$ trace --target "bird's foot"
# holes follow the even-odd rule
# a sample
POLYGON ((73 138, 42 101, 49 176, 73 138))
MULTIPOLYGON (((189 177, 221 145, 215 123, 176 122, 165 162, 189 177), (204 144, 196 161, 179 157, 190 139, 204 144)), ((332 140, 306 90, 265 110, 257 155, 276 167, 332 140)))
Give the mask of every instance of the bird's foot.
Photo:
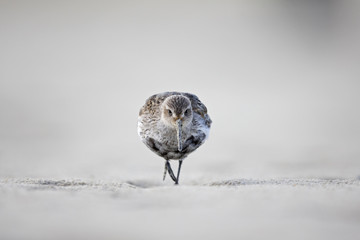
POLYGON ((167 173, 168 172, 170 176, 175 183, 175 185, 178 185, 179 181, 179 177, 182 164, 182 160, 179 160, 179 164, 178 169, 177 176, 176 178, 172 170, 169 160, 166 160, 165 163, 163 178, 163 182, 164 181, 167 173))
POLYGON ((166 172, 168 172, 170 176, 175 183, 176 185, 178 181, 173 172, 169 161, 167 160, 166 159, 164 172, 163 179, 164 180, 165 180, 166 174, 166 172))

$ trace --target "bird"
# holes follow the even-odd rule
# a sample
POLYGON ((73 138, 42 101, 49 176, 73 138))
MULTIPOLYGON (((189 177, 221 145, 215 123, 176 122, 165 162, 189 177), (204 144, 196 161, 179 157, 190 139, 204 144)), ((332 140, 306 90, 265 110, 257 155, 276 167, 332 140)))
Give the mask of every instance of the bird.
POLYGON ((196 95, 190 93, 180 92, 162 92, 164 93, 155 94, 151 96, 146 100, 144 105, 140 109, 138 119, 138 134, 141 140, 148 148, 161 157, 165 159, 165 163, 163 177, 164 182, 167 172, 176 185, 179 183, 179 177, 183 160, 190 154, 203 144, 208 137, 212 122, 210 117, 207 112, 207 108, 199 99, 196 95), (178 160, 178 166, 177 177, 173 172, 169 160, 178 160))

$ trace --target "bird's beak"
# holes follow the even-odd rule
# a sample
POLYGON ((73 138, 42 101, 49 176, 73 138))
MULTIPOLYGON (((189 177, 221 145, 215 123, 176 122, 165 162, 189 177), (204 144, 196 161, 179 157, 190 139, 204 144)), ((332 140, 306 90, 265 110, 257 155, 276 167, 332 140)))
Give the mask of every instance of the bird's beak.
POLYGON ((178 151, 180 151, 181 153, 182 149, 182 123, 181 119, 178 119, 176 122, 176 130, 177 134, 178 146, 178 151))

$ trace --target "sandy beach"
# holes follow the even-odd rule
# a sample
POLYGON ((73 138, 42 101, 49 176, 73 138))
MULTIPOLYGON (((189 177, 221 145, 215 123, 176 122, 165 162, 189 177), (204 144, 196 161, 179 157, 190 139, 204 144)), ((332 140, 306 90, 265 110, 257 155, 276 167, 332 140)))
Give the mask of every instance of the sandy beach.
POLYGON ((267 180, 239 179, 210 182, 189 183, 178 186, 170 184, 136 182, 109 182, 88 180, 30 179, 1 178, 0 185, 1 239, 156 239, 196 239, 200 238, 215 239, 223 238, 228 239, 355 239, 360 235, 359 225, 360 221, 360 183, 359 179, 275 179, 267 180))

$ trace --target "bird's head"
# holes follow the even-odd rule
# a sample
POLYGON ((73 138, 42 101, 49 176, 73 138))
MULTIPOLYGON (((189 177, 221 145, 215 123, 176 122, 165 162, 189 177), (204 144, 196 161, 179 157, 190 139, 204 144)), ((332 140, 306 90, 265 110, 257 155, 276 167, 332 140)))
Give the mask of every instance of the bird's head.
POLYGON ((190 100, 186 97, 181 95, 174 95, 166 98, 163 103, 161 107, 162 115, 162 119, 165 124, 176 129, 179 146, 178 147, 180 152, 182 148, 181 139, 181 128, 188 126, 192 122, 193 116, 193 112, 190 100))
POLYGON ((168 125, 176 128, 179 124, 179 120, 180 121, 182 126, 186 126, 191 123, 193 117, 193 113, 190 100, 186 97, 181 95, 174 95, 167 98, 166 98, 162 105, 162 119, 164 123, 168 125))

